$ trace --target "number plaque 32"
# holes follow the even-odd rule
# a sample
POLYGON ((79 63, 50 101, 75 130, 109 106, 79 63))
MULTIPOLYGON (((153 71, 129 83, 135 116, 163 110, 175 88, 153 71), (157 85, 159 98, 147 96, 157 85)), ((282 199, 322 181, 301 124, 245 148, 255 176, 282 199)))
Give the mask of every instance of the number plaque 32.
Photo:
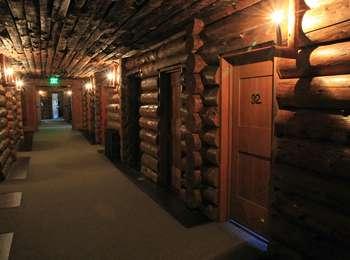
POLYGON ((251 96, 250 103, 253 104, 260 104, 262 103, 260 94, 258 93, 253 93, 251 96))

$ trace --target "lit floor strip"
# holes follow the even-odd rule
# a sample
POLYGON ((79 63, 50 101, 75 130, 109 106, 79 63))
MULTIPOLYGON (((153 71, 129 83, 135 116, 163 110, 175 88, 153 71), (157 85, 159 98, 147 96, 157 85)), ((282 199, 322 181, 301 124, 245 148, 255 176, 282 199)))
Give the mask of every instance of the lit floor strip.
POLYGON ((11 247, 13 239, 14 233, 7 233, 3 234, 0 234, 0 260, 8 260, 9 258, 11 247))
POLYGON ((22 196, 22 192, 13 192, 11 193, 4 193, 0 194, 0 209, 15 208, 20 206, 21 204, 22 196))

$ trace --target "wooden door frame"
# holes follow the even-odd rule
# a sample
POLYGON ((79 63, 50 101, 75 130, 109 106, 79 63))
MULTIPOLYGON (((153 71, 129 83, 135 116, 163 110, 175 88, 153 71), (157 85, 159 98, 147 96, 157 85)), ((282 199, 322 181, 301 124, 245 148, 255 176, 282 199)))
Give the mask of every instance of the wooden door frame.
MULTIPOLYGON (((233 112, 233 107, 231 101, 231 86, 234 81, 234 77, 230 72, 230 67, 234 65, 241 65, 250 64, 262 61, 272 60, 274 64, 273 89, 273 112, 276 109, 275 88, 279 78, 278 76, 276 63, 278 57, 285 58, 296 58, 296 50, 277 46, 270 46, 262 48, 256 49, 249 52, 232 52, 220 55, 220 68, 221 74, 219 95, 220 103, 220 155, 221 159, 219 173, 219 222, 227 221, 230 217, 231 180, 230 170, 232 169, 231 155, 232 149, 232 135, 233 123, 231 120, 231 116, 233 112)), ((272 118, 272 126, 274 125, 274 118, 272 118)), ((272 136, 274 134, 274 128, 272 127, 272 136)))
MULTIPOLYGON (((168 74, 170 77, 171 73, 178 72, 183 72, 184 68, 182 65, 175 65, 173 66, 163 68, 158 71, 158 81, 159 107, 159 111, 163 110, 162 109, 161 104, 162 92, 161 90, 163 86, 162 85, 162 75, 168 74)), ((160 169, 164 168, 159 164, 159 172, 160 176, 158 184, 163 187, 165 187, 170 189, 174 188, 172 187, 173 183, 171 183, 171 176, 170 177, 170 183, 167 183, 167 176, 163 176, 163 174, 160 169)), ((173 92, 171 89, 171 100, 173 100, 173 92)), ((159 137, 161 137, 161 129, 159 129, 159 137)), ((159 145, 162 154, 162 148, 160 144, 159 145)), ((171 174, 172 176, 171 168, 170 166, 170 176, 171 174)), ((173 146, 171 146, 172 151, 173 153, 173 146)), ((173 133, 171 133, 172 135, 172 139, 173 137, 173 133)), ((161 156, 159 156, 159 159, 161 159, 161 156)), ((171 84, 170 87, 172 87, 171 84)), ((173 104, 170 105, 173 106, 173 104)), ((162 120, 162 118, 159 119, 162 120)))

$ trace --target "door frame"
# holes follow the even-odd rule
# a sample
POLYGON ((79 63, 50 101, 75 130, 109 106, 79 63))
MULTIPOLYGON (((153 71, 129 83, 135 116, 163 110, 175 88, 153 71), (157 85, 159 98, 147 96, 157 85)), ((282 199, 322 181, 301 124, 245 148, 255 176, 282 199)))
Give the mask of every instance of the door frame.
MULTIPOLYGON (((163 83, 162 80, 162 75, 166 75, 166 73, 169 77, 171 73, 178 72, 183 73, 184 67, 181 65, 176 65, 172 66, 163 68, 158 71, 158 79, 159 107, 159 111, 161 114, 162 109, 163 109, 161 105, 163 83)), ((167 152, 167 155, 171 157, 170 160, 171 160, 170 171, 169 176, 164 176, 164 173, 162 173, 162 169, 166 166, 163 166, 164 162, 162 164, 162 159, 159 166, 159 172, 160 176, 158 184, 163 187, 168 188, 171 190, 173 188, 172 177, 173 156, 172 156, 174 151, 173 150, 174 148, 172 144, 171 146, 171 153, 167 152)), ((171 110, 173 107, 173 97, 174 93, 172 89, 170 93, 171 97, 171 110)), ((161 144, 159 144, 160 152, 161 150, 160 154, 162 154, 162 148, 161 144)), ((159 129, 159 138, 161 138, 161 129, 159 129)), ((174 133, 171 133, 171 140, 173 137, 174 133)), ((170 127, 172 130, 172 125, 170 121, 170 127)), ((161 156, 158 158, 161 159, 161 156)), ((170 87, 172 87, 171 85, 170 83, 170 87)), ((162 118, 159 119, 162 120, 162 118)))
MULTIPOLYGON (((269 46, 267 47, 260 48, 247 52, 232 52, 220 55, 220 68, 221 74, 219 95, 220 103, 220 154, 221 161, 220 163, 219 186, 219 221, 223 222, 230 219, 230 203, 232 186, 231 188, 231 171, 233 164, 230 159, 232 152, 232 137, 233 123, 230 119, 233 112, 231 88, 234 81, 234 77, 230 72, 230 67, 236 65, 244 65, 269 60, 273 61, 273 69, 274 73, 273 78, 273 107, 272 130, 272 145, 274 142, 274 118, 278 109, 275 92, 275 89, 278 83, 279 77, 277 72, 278 62, 278 58, 287 58, 292 59, 296 57, 296 50, 279 46, 269 46)), ((272 156, 273 154, 273 145, 272 147, 272 156)))

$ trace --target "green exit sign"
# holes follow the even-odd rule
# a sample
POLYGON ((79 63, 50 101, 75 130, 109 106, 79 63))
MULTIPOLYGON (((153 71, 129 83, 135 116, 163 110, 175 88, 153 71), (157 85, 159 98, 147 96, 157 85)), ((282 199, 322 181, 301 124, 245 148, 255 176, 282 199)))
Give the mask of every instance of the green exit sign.
POLYGON ((59 76, 50 76, 49 79, 49 85, 52 86, 56 86, 60 84, 60 80, 59 76))

